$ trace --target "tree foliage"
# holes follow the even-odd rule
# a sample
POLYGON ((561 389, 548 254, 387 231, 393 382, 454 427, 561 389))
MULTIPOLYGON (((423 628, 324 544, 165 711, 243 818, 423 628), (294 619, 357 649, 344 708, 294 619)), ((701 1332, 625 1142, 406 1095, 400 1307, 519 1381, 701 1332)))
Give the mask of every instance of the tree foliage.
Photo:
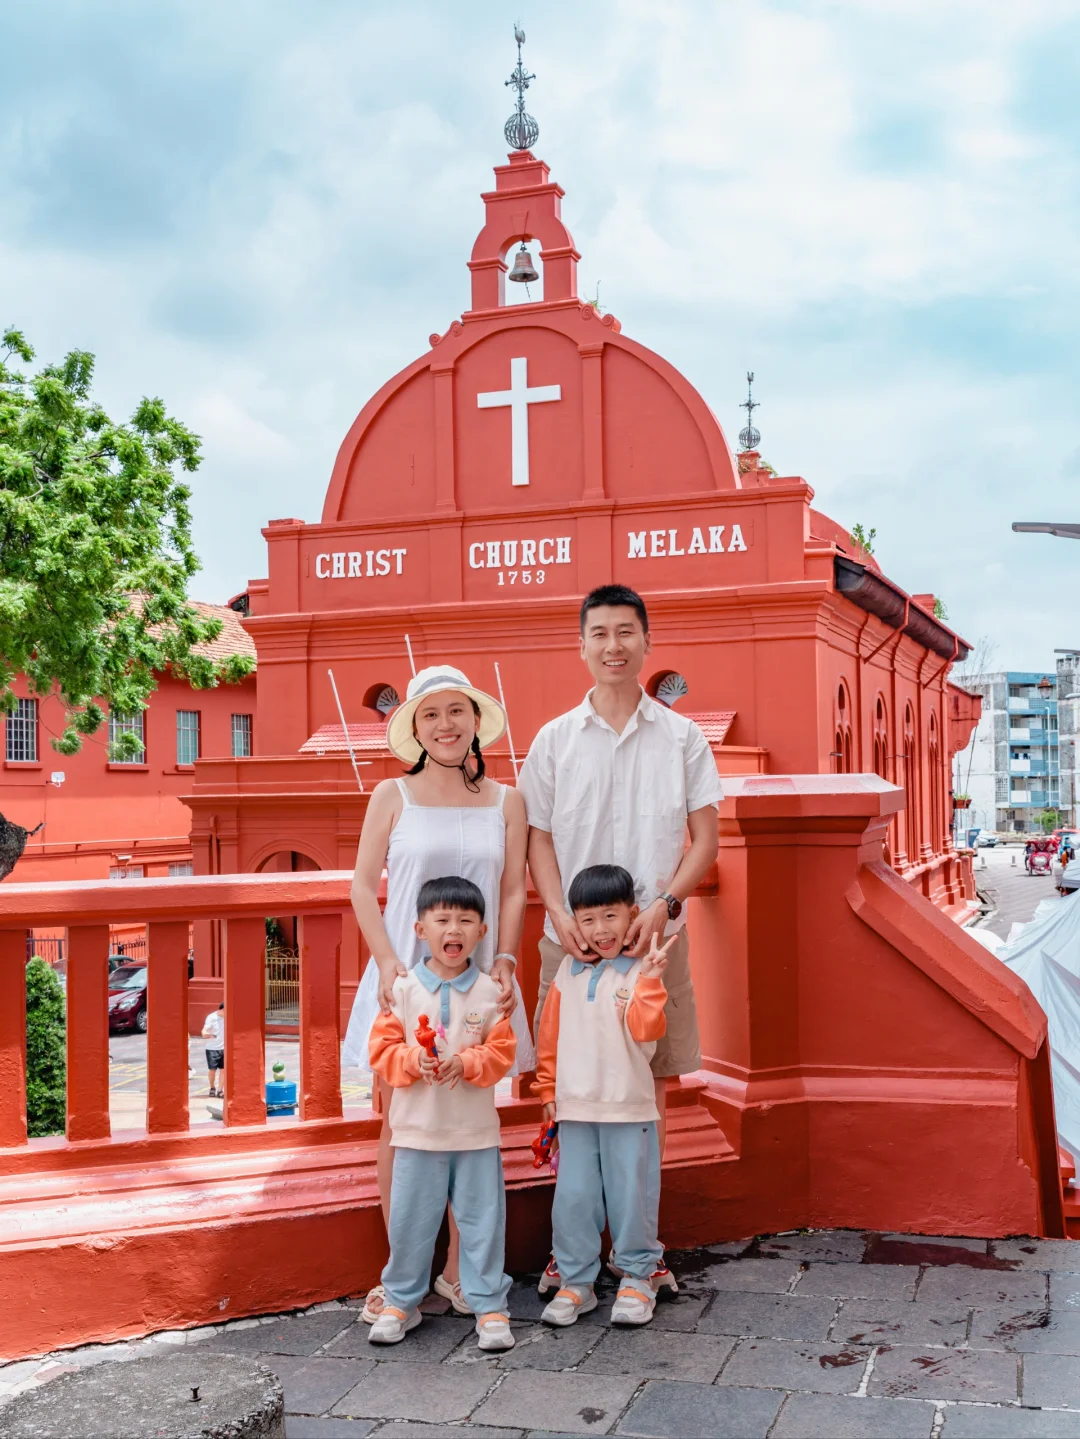
POLYGON ((56 973, 46 961, 35 956, 26 967, 27 1037, 27 1131, 32 1138, 65 1132, 66 1057, 65 1038, 65 1001, 63 988, 56 973))
POLYGON ((874 551, 873 543, 877 533, 876 527, 867 529, 861 522, 852 526, 850 533, 851 539, 868 554, 872 555, 874 551))
MULTIPOLYGON (((181 476, 195 471, 200 463, 200 438, 167 413, 162 400, 143 398, 128 423, 115 423, 91 396, 94 356, 78 350, 30 375, 19 366, 35 357, 21 332, 8 329, 0 353, 0 710, 14 708, 13 680, 24 672, 33 693, 47 695, 57 688, 67 711, 65 730, 52 744, 62 754, 73 754, 103 724, 106 708, 128 717, 144 709, 157 675, 168 670, 201 689, 242 679, 254 666, 249 656, 235 656, 219 663, 197 649, 220 634, 221 620, 203 616, 186 601, 187 583, 199 567, 190 534, 190 489, 181 476)), ((118 736, 114 758, 137 758, 141 747, 134 732, 118 736)))

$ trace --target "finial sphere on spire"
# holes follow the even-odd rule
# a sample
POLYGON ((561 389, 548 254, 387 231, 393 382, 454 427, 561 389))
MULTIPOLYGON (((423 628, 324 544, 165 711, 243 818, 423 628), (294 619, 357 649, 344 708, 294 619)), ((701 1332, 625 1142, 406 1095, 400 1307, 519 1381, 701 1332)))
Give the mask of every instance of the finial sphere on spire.
POLYGON ((759 402, 754 401, 752 394, 753 372, 747 372, 748 396, 747 401, 740 404, 740 408, 745 408, 747 412, 748 424, 739 433, 739 442, 743 451, 755 450, 760 442, 761 436, 758 430, 753 424, 753 411, 759 407, 759 402))
POLYGON ((504 83, 517 89, 516 111, 504 125, 504 137, 513 150, 529 150, 538 138, 539 128, 535 119, 524 110, 524 93, 535 76, 525 70, 520 49, 526 37, 519 25, 515 24, 514 35, 518 50, 517 64, 510 78, 504 83))

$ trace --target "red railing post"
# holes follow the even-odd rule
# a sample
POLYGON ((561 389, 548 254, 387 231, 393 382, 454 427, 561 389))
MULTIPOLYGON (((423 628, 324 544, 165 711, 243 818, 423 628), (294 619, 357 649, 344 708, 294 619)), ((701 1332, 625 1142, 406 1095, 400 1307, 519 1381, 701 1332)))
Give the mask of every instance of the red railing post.
POLYGON ((188 1024, 187 1005, 189 926, 187 921, 159 921, 148 925, 147 1064, 147 1130, 152 1133, 185 1132, 189 1126, 188 1083, 188 1024))
POLYGON ((340 915, 303 915, 300 922, 300 1116, 302 1120, 340 1118, 342 1114, 340 1075, 340 1034, 339 995, 342 920, 340 915))
POLYGON ((265 918, 229 918, 223 923, 225 1016, 225 1090, 224 1119, 227 1126, 262 1124, 266 1120, 264 1059, 265 983, 265 918))
POLYGON ((110 1137, 109 1092, 108 971, 109 929, 107 924, 73 926, 68 929, 67 1002, 66 1054, 67 1058, 67 1137, 69 1141, 106 1139, 110 1137))
POLYGON ((26 1097, 26 983, 27 941, 25 929, 0 931, 0 1148, 25 1144, 27 1140, 26 1097))

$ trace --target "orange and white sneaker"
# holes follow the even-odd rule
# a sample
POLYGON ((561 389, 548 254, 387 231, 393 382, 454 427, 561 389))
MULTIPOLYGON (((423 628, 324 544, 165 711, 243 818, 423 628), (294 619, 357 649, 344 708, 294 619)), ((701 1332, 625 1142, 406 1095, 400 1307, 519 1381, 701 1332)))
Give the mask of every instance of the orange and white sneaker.
POLYGON ((558 1290, 561 1285, 561 1279, 555 1258, 553 1255, 541 1276, 537 1286, 539 1295, 543 1296, 553 1289, 558 1290))
POLYGON ((656 1293, 648 1281, 639 1281, 629 1280, 620 1287, 611 1312, 611 1321, 613 1325, 630 1326, 641 1326, 651 1322, 656 1304, 656 1293))
MULTIPOLYGON (((662 1261, 653 1272, 650 1279, 654 1292, 659 1293, 666 1289, 672 1297, 678 1293, 678 1285, 672 1272, 662 1261)), ((614 1258, 614 1248, 609 1253, 605 1266, 614 1277, 620 1279, 625 1278, 625 1271, 616 1264, 614 1258)))
POLYGON ((479 1316, 475 1327, 478 1337, 478 1348, 485 1351, 508 1350, 514 1347, 515 1340, 510 1327, 509 1316, 503 1313, 493 1312, 479 1316))
POLYGON ((597 1307, 597 1298, 591 1285, 589 1286, 566 1286, 559 1289, 554 1299, 548 1303, 541 1315, 542 1321, 555 1326, 564 1327, 574 1324, 581 1315, 592 1311, 597 1307))
POLYGON ((402 1341, 407 1333, 421 1323, 422 1317, 418 1308, 408 1313, 390 1304, 385 1304, 372 1325, 369 1334, 369 1342, 376 1344, 394 1344, 402 1341))

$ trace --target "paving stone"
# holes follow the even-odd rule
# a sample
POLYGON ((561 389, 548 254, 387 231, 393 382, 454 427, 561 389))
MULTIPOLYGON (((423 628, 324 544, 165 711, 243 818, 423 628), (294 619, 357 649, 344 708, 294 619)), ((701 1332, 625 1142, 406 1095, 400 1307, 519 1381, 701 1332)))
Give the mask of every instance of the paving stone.
POLYGON ((916 1304, 906 1300, 890 1301, 853 1299, 844 1302, 831 1332, 833 1342, 845 1343, 956 1346, 963 1344, 967 1335, 969 1310, 963 1306, 936 1307, 930 1304, 916 1304))
POLYGON ((474 1333, 474 1321, 470 1319, 425 1318, 417 1328, 409 1332, 401 1343, 390 1345, 376 1345, 369 1342, 371 1326, 360 1322, 354 1324, 330 1344, 324 1351, 328 1357, 362 1357, 380 1361, 395 1361, 437 1363, 447 1357, 465 1338, 474 1333))
POLYGON ((1021 1237, 1015 1239, 991 1241, 990 1251, 995 1257, 1015 1264, 1019 1269, 1080 1271, 1080 1243, 1073 1240, 1045 1239, 1021 1237))
POLYGON ((837 1309, 837 1302, 832 1299, 766 1294, 740 1294, 732 1292, 718 1292, 711 1307, 698 1324, 698 1332, 796 1340, 822 1340, 826 1338, 837 1309))
POLYGON ((263 1362, 281 1379, 284 1389, 286 1415, 320 1415, 326 1413, 374 1367, 374 1360, 331 1359, 265 1355, 263 1362))
POLYGON ((770 1237, 761 1241, 758 1248, 761 1255, 792 1259, 805 1263, 861 1262, 866 1246, 866 1235, 856 1231, 825 1230, 770 1237))
POLYGON ((784 1397, 763 1389, 652 1381, 648 1384, 617 1426, 615 1433, 621 1435, 648 1436, 652 1439, 681 1439, 691 1435, 708 1436, 712 1439, 764 1439, 784 1397))
POLYGON ((1064 1407, 1080 1410, 1080 1358, 1047 1353, 1023 1355, 1023 1402, 1025 1406, 1064 1407))
POLYGON ((291 1355, 311 1355, 343 1330, 355 1322, 355 1313, 343 1309, 338 1312, 296 1317, 243 1329, 230 1329, 198 1346, 201 1352, 249 1354, 257 1353, 291 1355))
POLYGON ((804 1394, 791 1394, 770 1434, 772 1439, 929 1439, 935 1416, 935 1404, 894 1399, 804 1394))
POLYGON ((670 1298, 658 1299, 651 1328, 677 1331, 688 1331, 695 1328, 712 1298, 712 1291, 696 1292, 681 1289, 678 1294, 670 1298))
POLYGON ((541 1414, 554 1430, 576 1434, 606 1434, 616 1418, 626 1406, 639 1383, 636 1378, 574 1373, 558 1373, 517 1370, 508 1374, 496 1390, 477 1408, 473 1417, 479 1423, 510 1427, 527 1427, 541 1414))
MULTIPOLYGON (((522 1429, 495 1428, 471 1424, 450 1429, 443 1425, 404 1421, 391 1421, 384 1424, 378 1429, 376 1439, 412 1439, 444 1439, 448 1435, 461 1435, 465 1439, 518 1439, 523 1433, 522 1429)), ((286 1439, 292 1439, 291 1429, 286 1439)))
MULTIPOLYGON (((543 1298, 537 1293, 535 1282, 525 1283, 516 1283, 512 1285, 508 1298, 507 1307, 512 1319, 533 1322, 539 1321, 543 1310, 556 1293, 552 1290, 543 1298)), ((577 1320, 578 1324, 601 1325, 609 1322, 610 1310, 617 1293, 617 1285, 605 1277, 600 1277, 595 1286, 598 1302, 598 1308, 577 1320)))
POLYGON ((637 1379, 673 1379, 709 1383, 715 1379, 736 1342, 733 1338, 702 1334, 670 1333, 648 1329, 640 1331, 613 1329, 603 1335, 598 1345, 579 1367, 581 1372, 636 1375, 637 1379))
POLYGON ((47 1362, 40 1358, 34 1358, 7 1364, 0 1368, 0 1387, 8 1387, 31 1378, 47 1362))
POLYGON ((727 1291, 770 1293, 785 1293, 800 1272, 798 1262, 782 1259, 749 1258, 713 1264, 706 1268, 697 1283, 697 1287, 710 1287, 727 1291))
POLYGON ((893 1232, 879 1235, 881 1240, 890 1243, 900 1243, 921 1246, 933 1246, 965 1249, 972 1253, 986 1254, 988 1249, 988 1241, 984 1239, 955 1236, 932 1236, 893 1232))
POLYGON ((363 1439, 372 1432, 377 1421, 371 1420, 353 1420, 330 1417, 322 1418, 295 1416, 288 1416, 286 1423, 286 1431, 287 1439, 363 1439))
POLYGON ((949 1265, 926 1270, 918 1289, 916 1302, 943 1305, 961 1304, 969 1307, 988 1308, 1016 1303, 1025 1308, 1045 1303, 1045 1276, 1032 1272, 991 1271, 971 1268, 965 1265, 949 1265))
POLYGON ((1049 1276, 1049 1292, 1051 1308, 1061 1311, 1080 1311, 1080 1274, 1065 1272, 1051 1272, 1049 1276))
POLYGON ((826 1296, 847 1298, 911 1300, 919 1274, 919 1267, 844 1263, 814 1264, 800 1278, 795 1291, 799 1296, 826 1296))
POLYGON ((575 1367, 599 1340, 602 1332, 579 1324, 562 1328, 542 1324, 526 1325, 513 1321, 512 1326, 516 1347, 507 1351, 481 1351, 472 1344, 461 1346, 449 1359, 450 1364, 484 1362, 502 1369, 523 1368, 554 1371, 575 1367))
POLYGON ((404 1362, 378 1364, 333 1409, 334 1415, 365 1418, 397 1418, 442 1423, 466 1418, 490 1387, 494 1377, 485 1366, 443 1365, 436 1368, 432 1364, 404 1362))
POLYGON ((893 1397, 909 1396, 937 1400, 977 1400, 995 1403, 1015 1403, 1018 1397, 1017 1358, 1010 1354, 985 1350, 954 1350, 912 1346, 896 1346, 884 1350, 877 1355, 869 1384, 869 1393, 876 1396, 893 1397))
POLYGON ((748 1339, 741 1342, 716 1383, 723 1385, 745 1385, 838 1394, 854 1392, 858 1388, 871 1350, 865 1347, 794 1343, 785 1341, 748 1339))
POLYGON ((1018 1353, 1043 1353, 1080 1356, 1080 1311, 1054 1310, 1039 1306, 1022 1309, 1015 1305, 975 1311, 970 1341, 972 1348, 996 1348, 1018 1353))
POLYGON ((942 1439, 1080 1439, 1080 1413, 1025 1408, 980 1406, 962 1404, 945 1408, 942 1439))

